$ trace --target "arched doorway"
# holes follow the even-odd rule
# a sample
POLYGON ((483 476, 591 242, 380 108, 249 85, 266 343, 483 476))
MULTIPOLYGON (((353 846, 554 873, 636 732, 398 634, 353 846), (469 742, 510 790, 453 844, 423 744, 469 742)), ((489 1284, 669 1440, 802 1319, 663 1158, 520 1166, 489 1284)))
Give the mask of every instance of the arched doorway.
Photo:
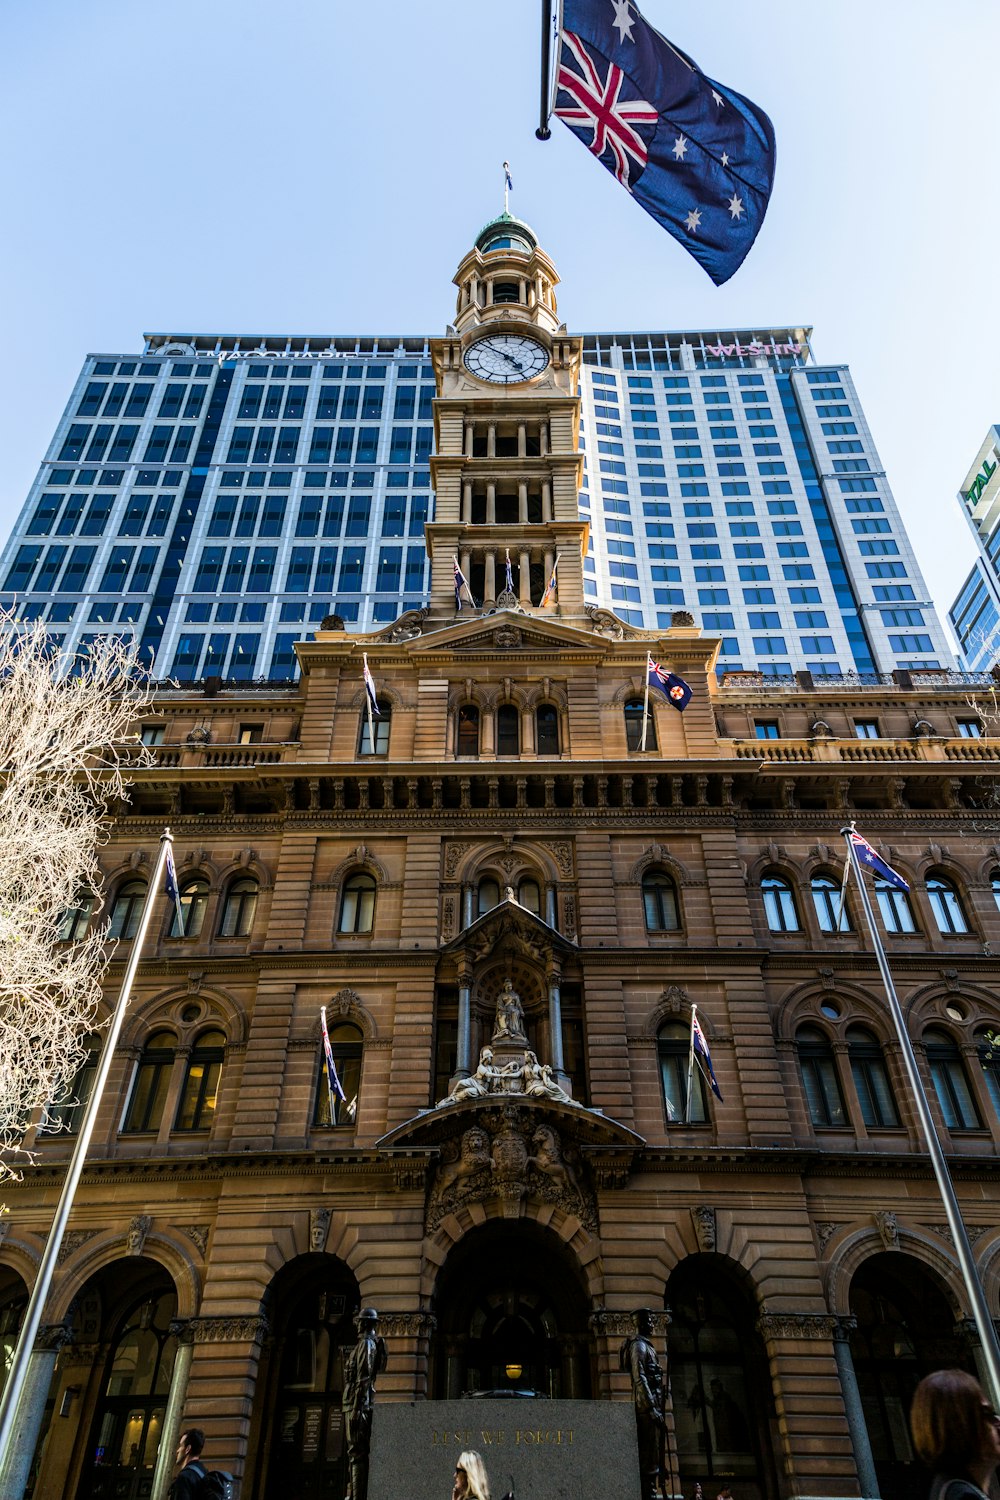
POLYGON ((471 1232, 450 1254, 438 1277, 433 1306, 437 1321, 431 1385, 437 1399, 459 1397, 471 1391, 518 1390, 565 1398, 588 1398, 592 1388, 589 1330, 590 1302, 572 1255, 555 1236, 531 1222, 494 1221, 471 1232))
POLYGON ((763 1500, 778 1493, 770 1434, 774 1413, 770 1375, 764 1346, 755 1326, 758 1310, 751 1291, 723 1256, 697 1255, 684 1260, 671 1275, 666 1288, 666 1304, 671 1316, 668 1337, 668 1360, 676 1443, 675 1466, 679 1468, 680 1490, 689 1494, 697 1484, 732 1482, 742 1500, 763 1500))
POLYGON ((359 1307, 358 1285, 352 1273, 334 1257, 317 1254, 297 1258, 276 1275, 262 1303, 272 1330, 257 1387, 263 1399, 257 1425, 254 1495, 262 1500, 341 1500, 347 1485, 347 1464, 341 1408, 344 1354, 356 1341, 355 1315, 359 1307))
MULTIPOLYGON (((95 1397, 76 1500, 143 1500, 150 1494, 178 1342, 170 1327, 177 1314, 177 1295, 172 1281, 164 1270, 150 1261, 132 1259, 106 1269, 81 1294, 78 1303, 101 1311, 101 1343, 105 1352, 95 1397)), ((42 1493, 43 1475, 37 1493, 42 1493)))
POLYGON ((19 1275, 9 1267, 0 1267, 0 1394, 5 1388, 29 1296, 27 1288, 19 1275))
POLYGON ((956 1315, 937 1276, 920 1262, 900 1251, 879 1253, 864 1262, 853 1277, 849 1294, 850 1312, 858 1320, 850 1344, 882 1500, 917 1500, 928 1492, 930 1480, 913 1451, 909 1431, 909 1412, 914 1389, 924 1375, 937 1368, 959 1367, 975 1374, 975 1366, 955 1334, 956 1315))

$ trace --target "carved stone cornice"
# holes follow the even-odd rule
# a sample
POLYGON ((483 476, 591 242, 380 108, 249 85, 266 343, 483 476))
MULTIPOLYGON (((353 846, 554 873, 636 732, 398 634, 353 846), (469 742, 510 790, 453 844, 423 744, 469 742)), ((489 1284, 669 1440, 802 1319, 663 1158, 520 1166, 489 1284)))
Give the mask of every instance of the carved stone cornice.
POLYGON ((268 1320, 262 1315, 240 1317, 199 1317, 190 1320, 194 1343, 262 1343, 268 1334, 268 1320))
POLYGON ((437 1320, 434 1315, 423 1311, 416 1312, 380 1312, 378 1318, 378 1333, 386 1337, 412 1338, 416 1339, 432 1337, 437 1327, 437 1320))
POLYGON ((55 1324, 41 1324, 35 1337, 34 1348, 38 1350, 58 1353, 62 1348, 71 1342, 72 1336, 72 1329, 69 1321, 55 1324))
POLYGON ((765 1312, 757 1319, 757 1330, 765 1341, 782 1340, 799 1340, 828 1341, 836 1338, 840 1319, 824 1314, 789 1313, 771 1314, 765 1312))
MULTIPOLYGON (((633 1312, 629 1311, 599 1308, 590 1314, 589 1321, 592 1332, 598 1337, 615 1338, 633 1337, 636 1333, 636 1324, 633 1312)), ((669 1312, 649 1309, 654 1336, 665 1339, 671 1320, 669 1312)))

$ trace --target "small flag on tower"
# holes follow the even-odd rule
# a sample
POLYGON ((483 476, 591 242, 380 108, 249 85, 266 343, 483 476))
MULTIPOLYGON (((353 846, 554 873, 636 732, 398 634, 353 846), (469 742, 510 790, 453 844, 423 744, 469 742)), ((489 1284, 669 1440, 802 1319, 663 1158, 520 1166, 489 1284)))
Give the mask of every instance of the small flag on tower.
POLYGON ((457 611, 461 611, 463 604, 462 593, 464 592, 471 606, 475 609, 475 603, 468 583, 459 565, 457 558, 454 558, 454 581, 457 611))
POLYGON ((509 163, 504 161, 503 166, 505 181, 505 187, 508 192, 513 190, 513 186, 509 163))
POLYGON ((542 597, 540 608, 543 607, 548 603, 556 588, 557 578, 557 570, 559 557, 557 553, 553 566, 552 572, 542 597))
POLYGON ((694 1007, 692 1013, 692 1042, 694 1053, 705 1073, 712 1089, 720 1102, 724 1102, 714 1072, 709 1047, 694 1007))
POLYGON ((674 673, 666 671, 647 654, 647 684, 660 692, 674 708, 683 713, 692 696, 692 689, 684 680, 674 673))
POLYGON ((506 550, 506 570, 505 587, 508 592, 513 593, 514 587, 512 573, 512 567, 508 548, 506 550))
POLYGON ((909 891, 909 883, 882 858, 868 841, 852 828, 850 832, 850 837, 858 859, 863 864, 868 866, 876 874, 898 889, 909 891))
POLYGON ((171 844, 167 842, 165 866, 165 886, 166 894, 173 904, 176 916, 178 935, 185 936, 185 921, 183 909, 181 903, 176 871, 171 844))

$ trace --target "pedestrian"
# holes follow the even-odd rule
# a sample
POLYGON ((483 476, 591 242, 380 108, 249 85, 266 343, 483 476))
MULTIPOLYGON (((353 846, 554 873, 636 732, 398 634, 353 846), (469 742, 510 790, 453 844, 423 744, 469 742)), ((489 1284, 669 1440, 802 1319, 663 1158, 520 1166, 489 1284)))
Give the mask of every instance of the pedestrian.
POLYGON ((715 1500, 733 1500, 732 1492, 730 1486, 724 1483, 715 1500))
POLYGON ((975 1379, 965 1372, 953 1369, 935 1371, 920 1382, 915 1393, 910 1416, 914 1445, 920 1458, 934 1473, 928 1500, 984 1500, 987 1484, 1000 1459, 1000 1418, 975 1379))
POLYGON ((179 1471, 169 1489, 169 1500, 194 1500, 206 1471, 200 1460, 205 1440, 204 1431, 191 1427, 180 1434, 175 1457, 175 1464, 179 1465, 179 1471))
POLYGON ((489 1482, 482 1456, 474 1449, 461 1452, 456 1462, 452 1500, 490 1500, 490 1491, 489 1482))

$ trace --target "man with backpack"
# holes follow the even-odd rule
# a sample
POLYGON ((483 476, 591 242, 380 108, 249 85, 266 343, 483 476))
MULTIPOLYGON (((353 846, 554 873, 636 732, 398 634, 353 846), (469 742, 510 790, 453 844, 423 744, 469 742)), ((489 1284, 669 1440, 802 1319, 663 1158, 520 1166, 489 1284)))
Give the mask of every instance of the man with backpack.
POLYGON ((169 1500, 234 1500, 235 1486, 231 1475, 221 1470, 207 1471, 200 1458, 204 1446, 205 1436, 202 1430, 193 1428, 181 1433, 175 1459, 180 1469, 169 1490, 169 1500))

